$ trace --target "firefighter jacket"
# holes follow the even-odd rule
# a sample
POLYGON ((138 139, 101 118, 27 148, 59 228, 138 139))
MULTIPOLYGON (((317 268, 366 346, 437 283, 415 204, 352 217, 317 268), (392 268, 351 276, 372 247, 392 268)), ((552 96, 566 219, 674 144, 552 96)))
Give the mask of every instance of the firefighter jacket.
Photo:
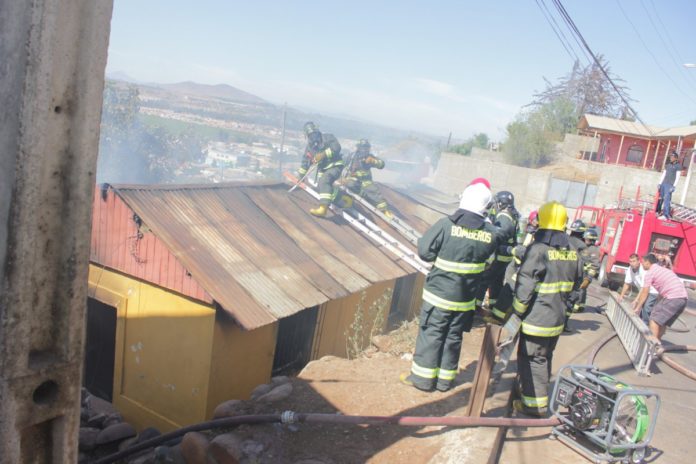
POLYGON ((571 248, 575 250, 579 253, 581 253, 587 246, 583 239, 573 235, 569 235, 568 240, 571 248))
POLYGON ((467 211, 459 209, 451 216, 440 219, 418 240, 418 252, 421 259, 428 262, 433 262, 433 267, 426 278, 423 293, 423 300, 442 310, 465 311, 474 310, 476 293, 486 261, 496 250, 500 241, 498 229, 487 221, 483 217, 467 211))
POLYGON ((583 262, 583 267, 584 275, 592 280, 596 279, 599 275, 600 263, 600 248, 596 245, 588 245, 584 249, 580 251, 580 257, 583 262))
POLYGON ((316 150, 311 149, 309 146, 306 147, 298 173, 301 176, 307 173, 310 167, 315 161, 315 155, 320 152, 325 152, 325 157, 319 161, 317 168, 319 172, 323 172, 329 169, 337 166, 342 167, 344 164, 341 154, 341 145, 333 134, 325 133, 322 136, 322 147, 316 150))
POLYGON ((352 154, 346 167, 347 173, 346 172, 347 177, 354 178, 360 182, 362 187, 365 187, 372 184, 371 168, 384 169, 385 163, 383 160, 368 152, 363 152, 357 151, 352 154), (368 162, 368 158, 370 158, 370 162, 368 162))
POLYGON ((564 327, 566 307, 571 293, 579 289, 583 274, 581 261, 577 251, 568 245, 568 236, 559 231, 541 230, 535 235, 535 240, 529 247, 517 275, 513 305, 514 312, 522 318, 521 330, 523 334, 542 337, 555 337, 562 333, 564 327))
POLYGON ((517 243, 517 231, 519 214, 514 209, 508 208, 497 213, 495 217, 495 224, 499 229, 500 238, 501 242, 495 260, 501 262, 508 263, 513 261, 512 250, 517 243))

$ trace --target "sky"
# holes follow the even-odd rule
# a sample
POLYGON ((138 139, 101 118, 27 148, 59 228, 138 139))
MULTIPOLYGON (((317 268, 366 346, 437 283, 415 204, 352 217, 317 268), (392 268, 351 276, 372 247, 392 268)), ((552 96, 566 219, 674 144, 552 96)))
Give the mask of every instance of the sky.
MULTIPOLYGON (((139 81, 165 83, 192 81, 208 84, 226 83, 274 103, 315 110, 328 115, 343 115, 398 128, 462 139, 483 131, 496 140, 504 139, 506 126, 544 85, 544 78, 554 81, 569 72, 577 55, 582 64, 590 63, 563 24, 551 0, 446 1, 380 0, 365 1, 309 0, 114 0, 107 74, 123 73, 139 81), (556 20, 567 40, 564 45, 551 27, 556 20)), ((692 0, 561 0, 564 6, 593 51, 608 58, 612 73, 625 80, 639 117, 649 125, 666 127, 687 125, 696 118, 696 68, 685 68, 682 63, 696 63, 696 3, 692 0)))

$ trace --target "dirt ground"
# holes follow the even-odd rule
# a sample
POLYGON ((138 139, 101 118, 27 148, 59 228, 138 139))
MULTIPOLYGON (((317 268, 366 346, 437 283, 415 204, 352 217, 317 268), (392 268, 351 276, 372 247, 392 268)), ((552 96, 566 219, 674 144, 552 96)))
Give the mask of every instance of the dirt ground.
MULTIPOLYGON (((349 360, 333 357, 326 357, 310 363, 298 376, 292 379, 293 393, 286 399, 271 405, 248 402, 248 413, 276 413, 290 410, 295 412, 355 415, 401 415, 426 416, 465 415, 468 399, 470 382, 474 375, 484 328, 475 326, 471 333, 465 335, 460 362, 461 370, 454 389, 448 392, 422 392, 399 383, 399 373, 409 371, 411 354, 417 331, 417 324, 413 322, 392 333, 378 338, 375 342, 383 351, 373 348, 357 359, 349 360)), ((341 463, 386 463, 463 462, 459 459, 451 461, 452 456, 467 457, 447 448, 459 448, 470 436, 460 430, 453 430, 442 427, 354 426, 326 424, 313 424, 283 425, 276 424, 263 426, 241 426, 234 431, 245 440, 252 440, 265 448, 258 458, 247 462, 268 463, 336 464, 341 463), (438 453, 443 453, 444 459, 438 459, 438 453)))

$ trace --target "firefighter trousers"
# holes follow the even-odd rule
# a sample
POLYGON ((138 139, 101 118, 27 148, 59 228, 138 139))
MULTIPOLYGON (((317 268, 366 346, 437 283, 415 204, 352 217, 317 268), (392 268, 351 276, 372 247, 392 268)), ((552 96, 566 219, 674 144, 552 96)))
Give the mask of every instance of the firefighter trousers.
POLYGON ((334 182, 340 177, 343 166, 339 165, 340 166, 334 166, 322 171, 317 183, 320 197, 320 203, 327 206, 335 200, 338 193, 338 187, 334 187, 334 182))
POLYGON ((387 205, 378 187, 370 180, 364 181, 357 178, 350 178, 346 183, 346 187, 352 192, 357 194, 366 200, 372 205, 381 210, 386 209, 387 205), (365 182, 369 182, 366 186, 365 182))
POLYGON ((457 373, 462 341, 463 332, 469 332, 473 322, 474 311, 461 311, 441 310, 424 301, 421 310, 419 331, 416 342, 416 347, 412 364, 410 379, 417 388, 424 390, 430 390, 434 388, 445 391, 451 388, 457 373))
POLYGON ((548 396, 548 389, 552 366, 552 358, 559 336, 545 337, 532 336, 521 333, 518 348, 517 360, 518 372, 518 391, 524 408, 532 413, 545 414, 547 410, 549 401, 548 396))
POLYGON ((506 270, 509 263, 500 261, 497 258, 486 271, 481 281, 477 294, 477 305, 480 306, 485 296, 486 291, 488 291, 488 305, 490 309, 495 306, 504 284, 506 270))

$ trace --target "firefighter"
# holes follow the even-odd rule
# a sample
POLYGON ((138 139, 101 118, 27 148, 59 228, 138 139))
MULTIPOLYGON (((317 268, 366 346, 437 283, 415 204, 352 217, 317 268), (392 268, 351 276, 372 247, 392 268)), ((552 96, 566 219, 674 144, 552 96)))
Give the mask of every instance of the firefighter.
POLYGON ((507 331, 514 331, 515 326, 519 327, 520 335, 517 359, 518 368, 517 381, 517 392, 520 397, 513 402, 514 409, 525 414, 545 416, 548 406, 548 387, 553 353, 563 328, 566 304, 571 292, 579 288, 582 278, 582 265, 577 251, 570 246, 568 237, 564 232, 567 216, 566 208, 558 202, 548 202, 539 209, 539 229, 535 235, 535 240, 528 249, 517 275, 513 305, 513 312, 505 327, 507 331))
POLYGON ((344 171, 344 178, 341 183, 348 189, 364 198, 384 214, 390 220, 394 217, 378 188, 373 182, 370 168, 383 169, 385 165, 385 162, 370 152, 371 146, 367 139, 361 139, 356 146, 356 150, 349 159, 344 171))
POLYGON ((433 264, 424 285, 418 337, 410 373, 402 373, 400 379, 402 383, 426 391, 448 391, 452 386, 457 373, 463 332, 469 332, 472 326, 475 306, 475 292, 487 259, 494 253, 499 244, 498 229, 484 219, 484 215, 492 199, 491 191, 482 183, 466 186, 460 201, 459 209, 450 216, 440 219, 418 240, 418 250, 420 258, 433 264))
POLYGON ((501 191, 495 194, 494 206, 495 216, 495 225, 499 230, 502 241, 500 248, 497 251, 490 266, 486 271, 477 295, 477 307, 481 305, 487 289, 488 291, 488 304, 489 308, 493 308, 503 287, 507 267, 513 260, 512 251, 516 244, 517 240, 517 230, 519 215, 514 206, 514 195, 508 191, 501 191))
POLYGON ((583 235, 587 228, 586 224, 581 220, 577 218, 570 226, 568 230, 570 237, 569 241, 571 245, 576 251, 581 252, 586 246, 583 235))
MULTIPOLYGON (((340 177, 344 164, 341 154, 341 146, 334 135, 320 132, 317 126, 312 121, 304 124, 304 132, 307 140, 307 144, 300 168, 297 173, 299 178, 304 177, 312 165, 316 164, 319 175, 318 188, 320 196, 320 204, 318 208, 311 209, 310 213, 319 217, 325 217, 330 204, 335 201, 338 193, 338 187, 334 187, 334 182, 340 177)), ((342 202, 341 206, 350 207, 353 199, 346 195, 341 198, 342 202)))
POLYGON ((492 306, 490 316, 483 318, 486 322, 501 325, 511 311, 515 284, 518 270, 529 246, 533 241, 534 235, 538 228, 538 212, 535 210, 529 214, 525 231, 525 236, 522 244, 518 245, 512 249, 512 254, 513 260, 508 266, 505 273, 504 285, 494 305, 492 306))

